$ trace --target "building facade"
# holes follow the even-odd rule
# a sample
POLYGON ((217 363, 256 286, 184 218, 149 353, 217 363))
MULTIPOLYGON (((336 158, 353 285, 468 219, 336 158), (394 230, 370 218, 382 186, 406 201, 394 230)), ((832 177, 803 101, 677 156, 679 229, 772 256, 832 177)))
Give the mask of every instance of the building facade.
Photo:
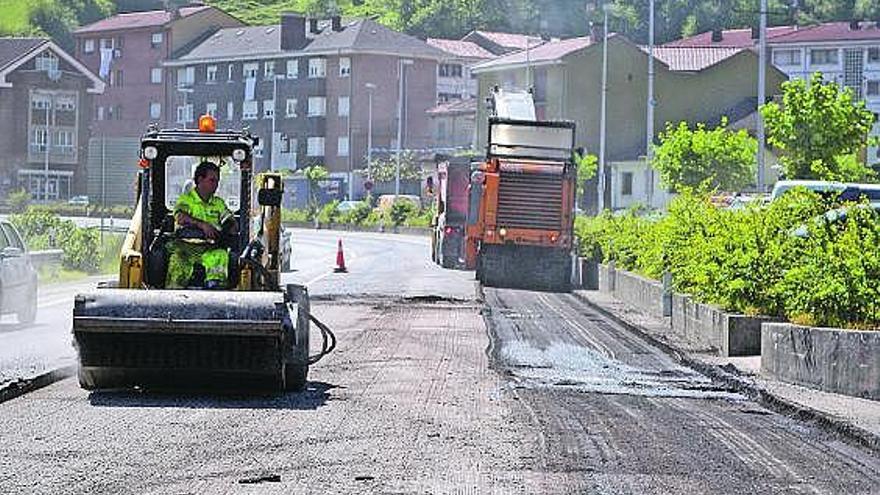
MULTIPOLYGON (((825 80, 834 82, 843 87, 849 87, 857 99, 865 101, 866 107, 876 115, 880 115, 880 27, 877 22, 834 22, 805 26, 781 26, 768 28, 767 35, 768 55, 773 65, 792 79, 809 79, 814 72, 821 72, 825 80)), ((687 46, 698 47, 729 46, 757 49, 757 29, 737 29, 702 33, 698 35, 669 43, 665 46, 687 46)), ((870 147, 867 153, 867 163, 876 167, 880 162, 880 148, 870 147)), ((880 135, 880 123, 876 123, 872 135, 880 135)))
POLYGON ((471 67, 476 64, 496 57, 494 54, 472 42, 457 40, 452 40, 433 38, 428 38, 426 43, 441 50, 446 54, 446 58, 438 65, 437 74, 437 103, 440 104, 451 101, 477 97, 478 88, 476 78, 471 72, 471 67))
POLYGON ((112 138, 119 137, 140 137, 150 123, 155 122, 164 125, 174 122, 175 114, 169 113, 178 95, 167 91, 168 74, 162 64, 222 27, 243 26, 242 22, 220 10, 209 6, 196 6, 173 9, 119 14, 75 30, 76 57, 105 81, 108 86, 104 94, 95 99, 93 111, 96 135, 112 138))
POLYGON ((396 149, 398 130, 402 149, 421 148, 431 143, 431 132, 426 111, 435 105, 437 64, 444 56, 442 52, 420 40, 388 29, 371 20, 363 19, 343 24, 339 17, 324 20, 310 19, 294 14, 284 14, 280 25, 225 28, 219 30, 186 53, 163 64, 174 76, 170 91, 180 93, 174 108, 175 123, 180 126, 193 126, 199 114, 214 114, 219 128, 246 126, 263 140, 254 162, 258 170, 279 169, 297 170, 310 165, 323 165, 336 177, 344 178, 351 194, 356 197, 363 195, 363 177, 353 171, 366 169, 367 145, 370 140, 377 154, 396 149))
POLYGON ((4 198, 10 191, 21 189, 27 190, 35 201, 52 201, 63 200, 86 191, 85 165, 88 159, 88 141, 91 131, 91 111, 93 99, 103 93, 105 85, 94 73, 50 40, 39 38, 0 38, 0 193, 4 198))
MULTIPOLYGON (((520 51, 479 65, 473 69, 478 74, 481 99, 486 97, 495 85, 507 89, 522 89, 533 85, 538 120, 570 120, 576 123, 576 144, 599 156, 601 120, 602 42, 585 37, 547 42, 527 55, 520 51)), ((757 55, 750 50, 738 48, 671 48, 655 49, 655 88, 654 137, 663 131, 667 122, 716 123, 725 115, 731 122, 744 121, 757 108, 757 55)), ((647 51, 621 36, 612 34, 608 39, 608 88, 606 106, 606 181, 604 205, 614 208, 624 208, 633 203, 647 204, 649 197, 654 207, 661 207, 666 197, 655 174, 651 173, 644 160, 647 144, 647 51)), ((485 149, 487 109, 477 105, 475 149, 480 153, 485 149)), ((776 95, 786 75, 770 66, 767 79, 767 95, 776 95)), ((598 196, 588 189, 586 206, 595 206, 598 196)))

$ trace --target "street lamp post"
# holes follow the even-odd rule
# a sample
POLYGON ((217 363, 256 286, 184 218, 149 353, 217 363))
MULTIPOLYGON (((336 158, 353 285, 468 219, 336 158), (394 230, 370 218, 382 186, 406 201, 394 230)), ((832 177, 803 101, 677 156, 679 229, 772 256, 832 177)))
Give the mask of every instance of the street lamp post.
POLYGON ((397 135, 396 158, 395 189, 395 195, 400 195, 400 174, 401 162, 403 119, 403 109, 404 73, 403 69, 405 65, 412 65, 414 60, 406 59, 399 59, 398 68, 399 87, 398 98, 398 124, 397 135))
POLYGON ((276 137, 276 124, 278 105, 278 80, 283 78, 285 76, 278 74, 273 74, 273 109, 271 124, 271 140, 270 147, 271 145, 270 159, 271 161, 269 169, 276 170, 276 160, 278 156, 277 149, 278 140, 276 137))
POLYGON ((602 62, 600 120, 600 148, 598 178, 598 208, 599 212, 603 211, 605 207, 605 187, 606 177, 605 170, 606 160, 606 112, 607 86, 608 47, 607 43, 608 35, 608 13, 610 6, 609 4, 603 4, 603 41, 602 62))
POLYGON ((367 147, 367 179, 372 180, 371 172, 372 156, 372 111, 373 109, 372 104, 373 90, 377 88, 376 84, 370 83, 366 83, 365 86, 368 93, 368 124, 367 147))
POLYGON ((760 108, 764 103, 766 99, 766 40, 767 18, 768 9, 767 0, 761 0, 760 7, 759 38, 759 56, 758 83, 757 129, 758 146, 757 159, 757 187, 759 192, 763 193, 765 180, 764 173, 764 161, 765 131, 764 120, 760 112, 760 108))
POLYGON ((648 79, 647 111, 646 124, 646 199, 649 210, 653 206, 654 175, 652 166, 653 154, 654 116, 654 84, 655 80, 654 57, 654 14, 655 0, 650 0, 649 5, 649 24, 648 79))

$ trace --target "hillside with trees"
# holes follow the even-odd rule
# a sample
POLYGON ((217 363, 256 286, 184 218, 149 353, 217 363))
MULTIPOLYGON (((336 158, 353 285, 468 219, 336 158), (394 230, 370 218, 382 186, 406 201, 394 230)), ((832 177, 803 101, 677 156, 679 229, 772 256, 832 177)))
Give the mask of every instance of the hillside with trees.
MULTIPOLYGON (((587 33, 590 21, 602 21, 601 1, 566 0, 223 0, 205 0, 207 4, 215 5, 251 24, 277 23, 281 12, 293 11, 316 15, 371 16, 388 26, 422 38, 429 37, 459 38, 473 29, 515 32, 557 37, 581 36, 587 33)), ((164 8, 166 4, 187 4, 185 0, 7 0, 0 18, 0 35, 23 35, 48 34, 68 49, 73 41, 69 33, 77 27, 115 13, 164 8)), ((757 23, 758 0, 656 0, 656 38, 659 43, 716 28, 748 27, 757 23)), ((793 0, 769 0, 769 25, 859 19, 880 20, 880 3, 875 0, 798 0, 796 9, 790 8, 793 0)), ((637 42, 646 42, 647 36, 648 0, 609 0, 613 7, 610 22, 612 30, 623 33, 637 42)))

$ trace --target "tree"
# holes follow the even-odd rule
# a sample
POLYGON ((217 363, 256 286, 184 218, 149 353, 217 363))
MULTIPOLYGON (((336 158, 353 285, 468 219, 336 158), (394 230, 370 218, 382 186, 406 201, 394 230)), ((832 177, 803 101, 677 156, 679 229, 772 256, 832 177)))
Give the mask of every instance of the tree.
POLYGON ((872 127, 874 119, 873 113, 867 110, 863 101, 854 101, 850 88, 841 89, 836 83, 823 81, 821 73, 814 73, 809 82, 802 80, 794 80, 783 83, 782 105, 772 102, 761 107, 767 131, 768 142, 782 153, 780 160, 785 177, 789 179, 806 179, 856 181, 870 174, 870 170, 846 157, 855 155, 870 142, 868 134, 872 127))
MULTIPOLYGON (((397 174, 397 163, 395 154, 391 154, 385 157, 377 159, 373 159, 370 173, 373 181, 383 183, 394 182, 397 174)), ((400 180, 420 180, 422 177, 422 171, 412 151, 402 151, 400 162, 400 180)))
POLYGON ((727 122, 726 117, 718 127, 710 130, 701 122, 692 131, 686 122, 680 122, 677 127, 667 122, 666 130, 659 135, 661 144, 656 149, 652 166, 660 172, 661 181, 664 185, 678 191, 687 188, 696 188, 707 187, 731 191, 740 189, 752 183, 756 168, 757 143, 745 130, 731 131, 726 128, 727 122))
POLYGON ((584 183, 594 177, 598 168, 598 160, 596 155, 588 154, 581 149, 574 151, 573 160, 576 165, 577 185, 576 191, 578 195, 583 195, 584 183))
POLYGON ((329 174, 328 170, 322 165, 313 165, 304 169, 304 175, 308 181, 309 185, 309 190, 310 206, 312 209, 316 209, 318 203, 317 194, 319 187, 319 182, 328 178, 329 174))

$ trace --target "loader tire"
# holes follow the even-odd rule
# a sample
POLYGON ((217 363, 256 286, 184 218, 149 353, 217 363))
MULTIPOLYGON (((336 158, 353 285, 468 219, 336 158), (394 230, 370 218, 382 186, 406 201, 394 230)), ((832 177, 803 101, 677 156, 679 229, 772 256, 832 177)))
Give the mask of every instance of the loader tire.
POLYGON ((293 365, 286 365, 284 372, 285 384, 284 389, 288 392, 295 392, 303 390, 305 387, 307 382, 308 366, 304 365, 297 366, 293 365))

